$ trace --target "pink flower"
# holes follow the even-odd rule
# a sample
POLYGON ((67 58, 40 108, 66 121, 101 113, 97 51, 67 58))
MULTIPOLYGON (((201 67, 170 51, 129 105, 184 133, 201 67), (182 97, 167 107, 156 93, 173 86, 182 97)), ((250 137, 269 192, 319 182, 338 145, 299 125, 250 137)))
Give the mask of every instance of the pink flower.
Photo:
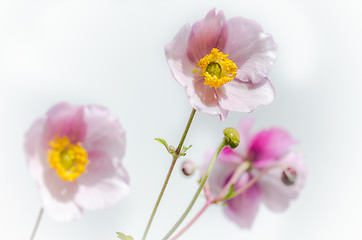
POLYGON ((270 104, 274 98, 274 90, 267 76, 276 58, 276 51, 277 47, 271 35, 264 33, 262 27, 254 21, 241 17, 236 17, 226 20, 222 11, 216 13, 214 9, 209 11, 205 18, 192 25, 187 24, 183 26, 175 37, 165 48, 166 57, 172 73, 177 81, 186 88, 188 98, 190 103, 196 110, 213 115, 219 115, 222 121, 227 117, 228 111, 247 112, 253 111, 257 106, 270 104))
POLYGON ((108 110, 99 106, 73 106, 67 103, 59 103, 52 107, 45 116, 37 119, 26 133, 25 140, 25 149, 28 166, 31 174, 35 179, 39 188, 43 207, 48 214, 56 221, 68 221, 80 218, 83 209, 95 210, 112 206, 129 193, 129 177, 121 162, 125 152, 125 132, 115 117, 111 116, 108 110))
MULTIPOLYGON (((250 228, 258 211, 261 201, 271 210, 279 212, 285 210, 291 200, 297 197, 304 184, 306 176, 306 165, 302 156, 296 152, 290 150, 290 147, 297 142, 284 130, 279 128, 273 128, 262 131, 254 135, 250 134, 253 123, 250 119, 241 123, 237 129, 240 135, 240 143, 238 147, 234 149, 227 147, 223 149, 218 158, 213 171, 208 181, 213 194, 217 195, 226 184, 239 166, 247 161, 251 163, 251 168, 239 176, 235 184, 234 192, 236 192, 248 183, 252 179, 257 176, 264 170, 270 169, 258 181, 245 191, 239 195, 226 201, 227 204, 224 210, 227 216, 241 227, 246 228, 250 228), (288 168, 284 173, 296 173, 297 178, 293 185, 286 185, 293 182, 282 183, 287 180, 292 181, 296 179, 283 179, 283 169, 288 168), (269 167, 276 166, 272 168, 269 167)), ((211 151, 206 158, 208 162, 214 151, 211 151)))

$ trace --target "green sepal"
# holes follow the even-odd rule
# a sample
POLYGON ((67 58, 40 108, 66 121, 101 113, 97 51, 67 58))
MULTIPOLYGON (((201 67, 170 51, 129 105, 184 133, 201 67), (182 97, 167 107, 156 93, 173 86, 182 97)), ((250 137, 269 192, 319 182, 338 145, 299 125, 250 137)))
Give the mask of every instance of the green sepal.
POLYGON ((124 233, 116 232, 118 236, 116 236, 122 240, 134 240, 134 238, 132 236, 123 234, 124 233))
POLYGON ((181 151, 180 150, 180 155, 183 156, 187 155, 186 154, 186 151, 192 147, 192 145, 191 145, 187 147, 185 146, 184 145, 181 151))

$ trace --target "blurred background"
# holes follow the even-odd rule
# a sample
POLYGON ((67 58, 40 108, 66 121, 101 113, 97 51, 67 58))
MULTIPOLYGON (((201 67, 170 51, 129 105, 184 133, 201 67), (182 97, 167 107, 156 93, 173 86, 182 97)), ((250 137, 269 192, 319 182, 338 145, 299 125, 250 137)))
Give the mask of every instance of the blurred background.
MULTIPOLYGON (((362 219, 362 153, 361 149, 362 97, 361 91, 362 46, 361 2, 357 0, 336 1, 332 0, 272 0, 205 1, 179 0, 130 1, 116 0, 42 0, 0 0, 0 170, 0 239, 21 240, 29 238, 41 205, 37 188, 27 169, 23 147, 24 133, 35 119, 43 115, 56 102, 65 101, 75 104, 99 104, 107 107, 116 115, 127 132, 127 146, 124 164, 131 177, 131 194, 113 208, 99 211, 85 211, 81 221, 66 223, 53 222, 45 212, 36 236, 37 240, 79 239, 96 240, 116 240, 115 231, 121 231, 140 239, 168 169, 170 158, 162 145, 153 140, 156 136, 166 139, 170 144, 177 145, 191 110, 184 90, 172 77, 164 55, 164 47, 184 24, 203 18, 212 7, 224 11, 226 17, 242 16, 256 20, 263 26, 264 31, 272 34, 279 47, 278 60, 269 76, 276 90, 276 99, 270 106, 260 107, 252 114, 232 113, 221 123, 218 117, 197 113, 185 143, 193 145, 186 157, 200 163, 207 149, 220 143, 224 127, 237 125, 243 118, 251 116, 256 119, 255 131, 273 126, 285 127, 301 143, 295 148, 306 157, 309 174, 304 188, 297 200, 283 213, 274 213, 262 206, 251 230, 242 229, 225 217, 220 206, 211 207, 181 239, 303 240, 308 239, 362 239, 361 223, 362 219)), ((180 216, 197 188, 197 176, 186 178, 180 173, 181 159, 178 163, 149 234, 149 239, 160 239, 180 216)), ((200 198, 191 216, 203 205, 204 199, 200 198)))

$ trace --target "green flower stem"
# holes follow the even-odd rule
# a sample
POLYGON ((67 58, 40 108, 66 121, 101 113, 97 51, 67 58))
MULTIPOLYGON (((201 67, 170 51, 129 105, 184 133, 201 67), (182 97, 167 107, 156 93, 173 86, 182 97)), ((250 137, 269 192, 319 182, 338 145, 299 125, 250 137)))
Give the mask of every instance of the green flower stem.
POLYGON ((184 142, 189 129, 193 119, 196 112, 194 108, 191 113, 187 124, 184 131, 181 139, 178 146, 173 155, 173 158, 164 183, 160 192, 158 198, 154 207, 151 215, 148 221, 148 223, 142 238, 142 240, 145 240, 155 215, 161 200, 167 185, 173 170, 177 160, 180 156, 180 152, 184 142))
POLYGON ((190 222, 180 231, 173 237, 172 238, 171 240, 175 240, 179 237, 191 227, 192 225, 204 212, 212 203, 211 201, 207 201, 204 206, 190 222))
POLYGON ((30 240, 33 240, 37 231, 39 224, 43 214, 43 208, 41 208, 38 215, 36 223, 33 230, 32 234, 30 238, 30 240))
POLYGON ((200 193, 204 186, 216 160, 220 152, 226 145, 226 143, 224 139, 223 141, 219 146, 210 163, 207 170, 205 175, 202 180, 194 196, 189 205, 180 218, 167 234, 165 236, 163 239, 163 240, 167 240, 175 231, 185 218, 188 214, 196 201, 200 193))

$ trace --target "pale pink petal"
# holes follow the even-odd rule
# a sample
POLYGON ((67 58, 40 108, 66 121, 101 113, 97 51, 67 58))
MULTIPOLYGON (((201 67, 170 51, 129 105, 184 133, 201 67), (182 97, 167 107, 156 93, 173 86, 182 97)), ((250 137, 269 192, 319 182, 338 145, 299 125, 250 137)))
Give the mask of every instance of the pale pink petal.
POLYGON ((86 209, 93 210, 109 207, 115 204, 129 193, 129 177, 122 165, 115 166, 107 154, 103 152, 94 151, 88 153, 89 164, 87 166, 87 172, 81 175, 77 180, 79 189, 75 197, 75 202, 80 206, 86 209))
POLYGON ((253 166, 255 167, 262 168, 276 161, 284 155, 288 150, 292 146, 298 142, 292 138, 288 132, 282 129, 278 128, 270 128, 272 129, 262 131, 256 134, 250 142, 249 149, 248 151, 250 156, 253 160, 253 166))
POLYGON ((45 211, 53 220, 61 222, 66 222, 80 219, 82 215, 82 209, 78 207, 75 203, 71 201, 65 202, 58 201, 50 196, 43 187, 39 189, 41 196, 43 204, 43 207, 45 211))
POLYGON ((39 183, 42 178, 42 170, 50 165, 47 162, 47 154, 46 152, 47 146, 44 145, 42 141, 42 135, 46 119, 44 117, 36 120, 25 134, 25 143, 24 145, 26 158, 30 173, 39 183))
POLYGON ((193 85, 188 86, 187 89, 187 95, 190 103, 196 110, 201 112, 206 113, 213 115, 219 115, 221 120, 223 120, 227 117, 228 111, 220 107, 218 100, 218 97, 215 92, 214 88, 211 88, 203 83, 203 79, 199 79, 198 81, 194 81, 193 85))
MULTIPOLYGON (((251 228, 253 222, 255 218, 259 208, 260 204, 260 191, 257 185, 253 185, 247 190, 241 194, 225 202, 228 205, 224 209, 225 214, 232 220, 238 224, 242 228, 251 228)), ((249 174, 245 174, 240 177, 238 182, 236 183, 235 188, 236 190, 239 189, 247 183, 251 178, 249 174)))
POLYGON ((94 151, 105 152, 110 158, 115 166, 121 166, 121 160, 125 153, 126 141, 125 136, 125 132, 119 122, 118 119, 111 115, 109 111, 105 108, 98 106, 93 105, 84 107, 84 112, 83 117, 84 123, 88 126, 86 135, 83 143, 83 147, 88 151, 94 151))
POLYGON ((78 188, 76 182, 69 182, 61 180, 56 174, 53 169, 47 169, 43 175, 44 179, 43 181, 45 185, 40 185, 39 188, 44 209, 53 220, 66 222, 67 221, 76 220, 80 218, 83 211, 77 206, 73 200, 78 188))
POLYGON ((165 47, 166 57, 172 73, 175 79, 182 85, 186 88, 189 101, 192 106, 197 110, 206 113, 214 115, 219 115, 221 119, 226 118, 228 112, 220 107, 217 100, 217 96, 215 94, 215 90, 203 84, 204 80, 203 77, 199 77, 200 73, 194 73, 193 70, 197 68, 196 63, 192 63, 188 58, 185 49, 186 45, 188 42, 188 37, 190 33, 190 25, 185 25, 179 32, 170 44, 165 47))
POLYGON ((180 84, 184 86, 191 85, 193 81, 199 74, 193 72, 193 70, 197 68, 196 63, 189 60, 186 50, 188 43, 189 35, 190 37, 191 28, 189 24, 185 24, 180 30, 174 38, 165 48, 165 52, 166 58, 172 73, 174 77, 180 84))
POLYGON ((224 15, 222 11, 216 13, 215 9, 211 9, 207 14, 205 18, 195 23, 192 27, 188 45, 187 48, 187 54, 189 58, 192 62, 196 63, 202 58, 211 52, 212 48, 217 48, 219 40, 223 31, 223 27, 226 20, 224 15))
POLYGON ((277 46, 271 35, 264 33, 262 28, 256 21, 240 17, 235 17, 228 20, 226 24, 228 29, 225 47, 222 49, 225 54, 230 54, 229 58, 234 61, 238 68, 236 78, 242 81, 256 83, 263 80, 267 75, 276 59, 277 53, 277 46))
POLYGON ((297 173, 297 179, 295 185, 286 185, 281 181, 282 170, 279 168, 275 168, 271 170, 258 181, 258 185, 261 193, 262 200, 268 208, 274 211, 281 211, 285 210, 288 206, 291 200, 297 198, 298 195, 304 184, 306 178, 307 170, 305 161, 303 157, 299 154, 295 152, 290 152, 277 162, 286 166, 293 168, 297 173))
POLYGON ((76 202, 81 206, 88 209, 98 209, 107 207, 115 204, 129 192, 129 186, 128 188, 129 178, 121 162, 125 152, 125 147, 126 143, 124 130, 115 117, 111 116, 108 110, 99 106, 88 106, 84 108, 84 121, 88 127, 86 136, 83 145, 87 151, 89 163, 87 167, 87 172, 78 178, 79 188, 76 198, 76 202))
POLYGON ((47 187, 48 191, 54 199, 65 202, 67 201, 71 201, 75 195, 76 192, 78 187, 76 181, 65 181, 60 178, 56 173, 57 172, 53 169, 49 168, 44 170, 43 175, 43 181, 45 186, 47 187))
POLYGON ((266 105, 270 104, 273 100, 275 95, 274 90, 270 82, 267 78, 263 78, 265 79, 256 84, 243 82, 237 79, 235 79, 228 83, 217 89, 217 94, 219 98, 219 102, 221 107, 229 111, 244 112, 250 112, 260 105, 266 105))
POLYGON ((57 135, 60 137, 67 136, 73 143, 82 142, 84 139, 87 130, 86 125, 83 121, 83 106, 74 106, 67 103, 59 103, 50 109, 47 113, 47 119, 44 130, 44 141, 46 145, 51 140, 57 135))

